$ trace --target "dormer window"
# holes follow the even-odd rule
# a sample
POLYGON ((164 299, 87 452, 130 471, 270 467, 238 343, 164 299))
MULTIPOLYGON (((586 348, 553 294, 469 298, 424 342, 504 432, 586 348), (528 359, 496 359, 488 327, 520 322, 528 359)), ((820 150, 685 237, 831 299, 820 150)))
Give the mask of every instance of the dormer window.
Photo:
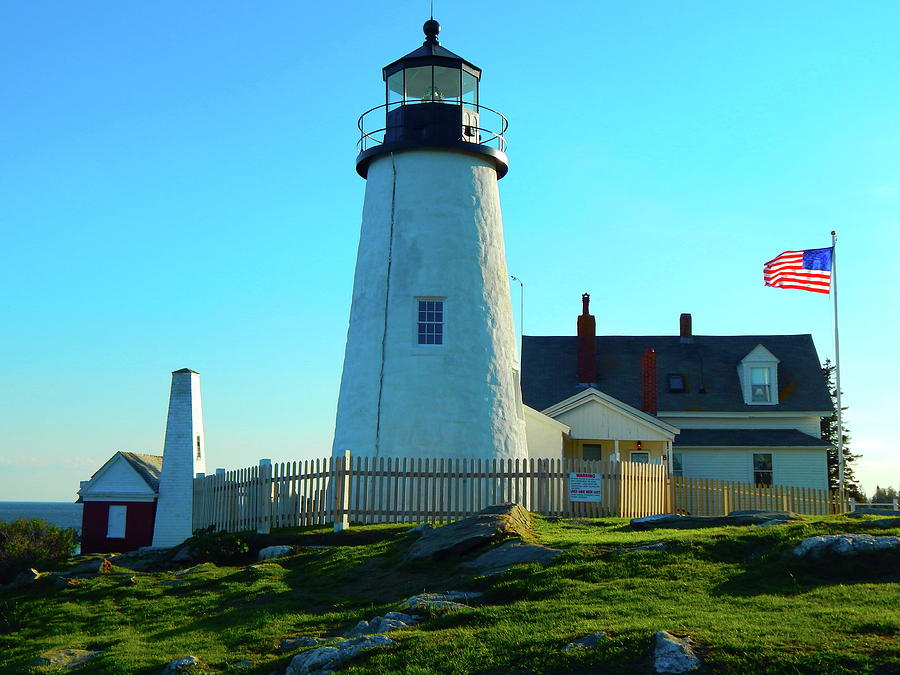
POLYGON ((686 390, 685 378, 683 374, 668 374, 667 377, 668 391, 671 393, 684 393, 686 390))
POLYGON ((779 359, 760 343, 748 354, 744 357, 738 367, 738 373, 744 400, 747 405, 778 405, 778 385, 777 378, 779 359))
POLYGON ((770 382, 770 369, 766 367, 750 367, 751 381, 751 401, 754 403, 768 403, 771 401, 770 382))

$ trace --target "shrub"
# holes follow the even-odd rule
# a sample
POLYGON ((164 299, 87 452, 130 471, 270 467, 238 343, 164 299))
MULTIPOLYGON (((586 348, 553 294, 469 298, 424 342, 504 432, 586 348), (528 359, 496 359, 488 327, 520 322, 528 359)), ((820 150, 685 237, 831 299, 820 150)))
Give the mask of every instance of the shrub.
POLYGON ((204 529, 195 531, 193 536, 184 543, 190 552, 191 557, 197 560, 219 564, 238 564, 244 562, 248 556, 250 548, 246 535, 238 533, 230 533, 222 531, 214 532, 214 525, 204 529))
POLYGON ((28 520, 23 518, 10 523, 0 523, 0 583, 8 583, 20 572, 31 567, 39 568, 69 556, 75 551, 78 541, 78 536, 74 530, 60 528, 41 519, 28 520))

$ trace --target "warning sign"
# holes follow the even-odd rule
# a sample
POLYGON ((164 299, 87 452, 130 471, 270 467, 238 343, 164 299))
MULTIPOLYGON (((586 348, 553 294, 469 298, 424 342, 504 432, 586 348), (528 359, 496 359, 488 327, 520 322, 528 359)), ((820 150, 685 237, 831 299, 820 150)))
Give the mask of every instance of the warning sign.
POLYGON ((597 473, 579 473, 571 472, 569 475, 569 500, 573 502, 601 502, 601 474, 597 473))

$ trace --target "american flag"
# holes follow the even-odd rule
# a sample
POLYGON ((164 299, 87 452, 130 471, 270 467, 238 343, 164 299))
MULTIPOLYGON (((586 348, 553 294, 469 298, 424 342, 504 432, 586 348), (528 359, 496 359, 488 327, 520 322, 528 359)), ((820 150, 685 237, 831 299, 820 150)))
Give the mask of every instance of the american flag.
POLYGON ((830 290, 832 271, 833 247, 792 251, 786 251, 764 264, 764 282, 766 286, 793 289, 797 289, 827 294, 830 290))

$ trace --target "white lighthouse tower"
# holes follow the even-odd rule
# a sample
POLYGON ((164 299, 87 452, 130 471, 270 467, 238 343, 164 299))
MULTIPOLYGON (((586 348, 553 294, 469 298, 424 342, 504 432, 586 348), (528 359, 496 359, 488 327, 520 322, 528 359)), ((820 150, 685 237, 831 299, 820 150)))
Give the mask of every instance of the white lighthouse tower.
POLYGON ((508 167, 504 136, 506 118, 481 104, 479 92, 480 69, 438 44, 439 23, 431 19, 424 24, 425 42, 420 48, 383 68, 387 102, 360 117, 361 144, 355 167, 367 181, 345 357, 337 413, 333 452, 377 457, 525 458, 527 454, 498 186, 508 167))

